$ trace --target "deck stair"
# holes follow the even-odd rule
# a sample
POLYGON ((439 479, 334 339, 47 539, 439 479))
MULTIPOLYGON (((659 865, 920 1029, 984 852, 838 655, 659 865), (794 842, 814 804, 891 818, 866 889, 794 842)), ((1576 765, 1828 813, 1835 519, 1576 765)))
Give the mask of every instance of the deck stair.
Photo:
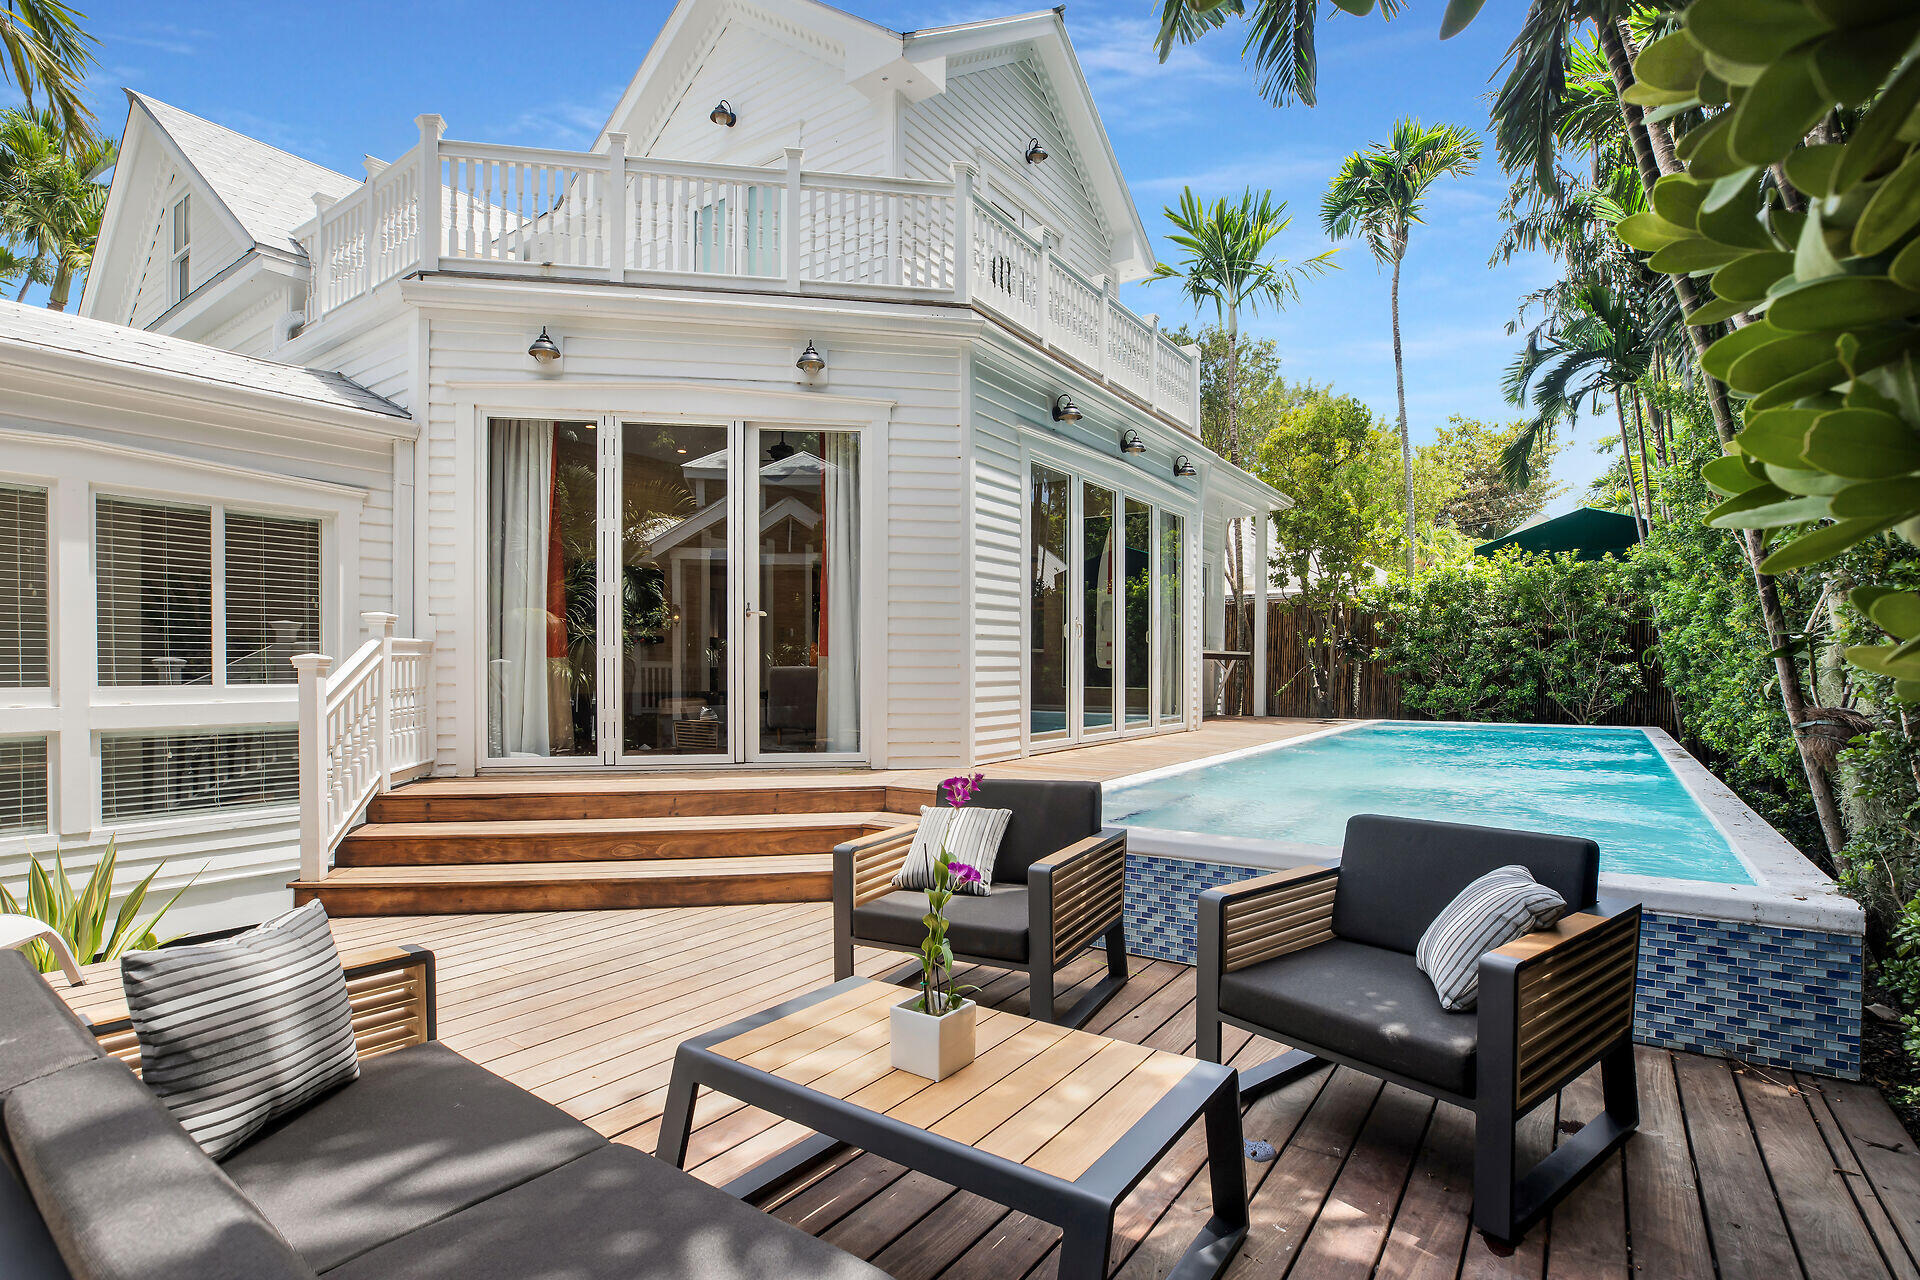
POLYGON ((341 839, 332 869, 319 880, 293 882, 297 902, 319 899, 334 916, 537 911, 818 901, 831 898, 831 849, 837 844, 908 821, 926 799, 918 790, 872 784, 855 776, 710 778, 522 776, 507 778, 431 779, 404 786, 374 799, 365 822, 341 839))

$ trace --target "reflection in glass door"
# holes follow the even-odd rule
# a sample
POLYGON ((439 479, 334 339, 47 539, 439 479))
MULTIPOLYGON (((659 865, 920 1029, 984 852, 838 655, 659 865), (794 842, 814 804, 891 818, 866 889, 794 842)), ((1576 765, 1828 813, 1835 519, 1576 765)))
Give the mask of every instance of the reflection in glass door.
POLYGON ((778 431, 763 429, 748 434, 756 471, 754 584, 748 608, 758 622, 756 689, 759 709, 754 728, 756 756, 850 754, 860 751, 859 629, 860 455, 858 433, 846 431, 778 431))
POLYGON ((721 426, 667 425, 627 422, 620 429, 617 527, 620 567, 616 582, 620 661, 620 738, 623 758, 710 756, 726 759, 731 749, 728 719, 730 608, 729 429, 721 426))
POLYGON ((1082 731, 1086 733, 1102 733, 1115 729, 1116 690, 1119 637, 1115 607, 1118 572, 1115 531, 1116 496, 1112 491, 1088 484, 1083 489, 1081 554, 1084 588, 1082 731))
POLYGON ((1128 497, 1125 501, 1123 642, 1122 669, 1124 676, 1124 723, 1130 727, 1149 723, 1151 714, 1149 629, 1152 606, 1152 509, 1145 503, 1128 497))
POLYGON ((1186 640, 1183 584, 1184 524, 1180 515, 1162 511, 1161 519, 1159 582, 1159 647, 1160 669, 1158 722, 1162 724, 1177 723, 1183 719, 1185 698, 1186 640))
POLYGON ((1059 740, 1069 736, 1069 654, 1071 585, 1068 558, 1071 481, 1067 475, 1034 463, 1030 478, 1029 547, 1030 602, 1029 607, 1029 738, 1034 741, 1059 740))

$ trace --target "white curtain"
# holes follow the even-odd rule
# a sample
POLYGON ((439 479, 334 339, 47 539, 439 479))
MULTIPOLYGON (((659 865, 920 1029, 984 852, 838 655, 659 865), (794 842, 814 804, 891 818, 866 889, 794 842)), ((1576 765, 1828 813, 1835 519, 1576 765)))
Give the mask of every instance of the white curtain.
POLYGON ((850 432, 823 432, 823 505, 822 568, 825 598, 820 606, 827 642, 818 699, 819 749, 828 752, 856 752, 859 748, 859 611, 858 602, 860 515, 858 434, 850 432))
POLYGON ((548 658, 548 565, 553 476, 553 423, 542 420, 495 420, 491 422, 489 482, 491 522, 488 551, 491 604, 489 618, 490 753, 496 756, 548 756, 551 747, 548 658))

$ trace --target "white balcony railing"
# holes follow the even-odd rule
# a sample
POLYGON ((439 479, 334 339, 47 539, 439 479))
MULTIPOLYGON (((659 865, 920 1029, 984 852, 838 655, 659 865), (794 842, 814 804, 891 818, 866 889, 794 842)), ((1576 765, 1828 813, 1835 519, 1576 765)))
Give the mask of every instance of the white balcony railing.
POLYGON ((422 116, 420 144, 339 201, 316 200, 316 215, 298 233, 312 265, 306 319, 311 324, 398 276, 414 271, 479 271, 549 278, 590 277, 637 284, 687 283, 762 291, 954 300, 977 305, 1101 379, 1197 432, 1198 352, 1175 344, 1120 303, 1108 282, 1083 276, 1057 254, 1047 233, 1021 228, 973 191, 971 167, 958 164, 949 182, 806 171, 799 149, 788 148, 782 169, 631 158, 617 133, 603 154, 445 140, 438 116, 422 116))
POLYGON ((299 767, 301 879, 312 881, 324 876, 339 842, 378 793, 429 771, 433 761, 431 695, 432 641, 394 637, 394 614, 363 614, 373 635, 334 672, 330 656, 304 653, 291 659, 299 674, 299 767))

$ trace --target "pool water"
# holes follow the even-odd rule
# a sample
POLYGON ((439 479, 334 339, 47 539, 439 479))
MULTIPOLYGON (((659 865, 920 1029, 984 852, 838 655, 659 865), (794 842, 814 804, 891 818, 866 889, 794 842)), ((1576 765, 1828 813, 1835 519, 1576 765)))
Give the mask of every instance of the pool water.
POLYGON ((1603 872, 1744 885, 1755 883, 1743 862, 1645 733, 1637 729, 1545 726, 1458 726, 1389 722, 1355 728, 1108 790, 1103 803, 1109 824, 1340 847, 1348 818, 1361 812, 1416 817, 1589 837, 1601 846, 1603 872))

